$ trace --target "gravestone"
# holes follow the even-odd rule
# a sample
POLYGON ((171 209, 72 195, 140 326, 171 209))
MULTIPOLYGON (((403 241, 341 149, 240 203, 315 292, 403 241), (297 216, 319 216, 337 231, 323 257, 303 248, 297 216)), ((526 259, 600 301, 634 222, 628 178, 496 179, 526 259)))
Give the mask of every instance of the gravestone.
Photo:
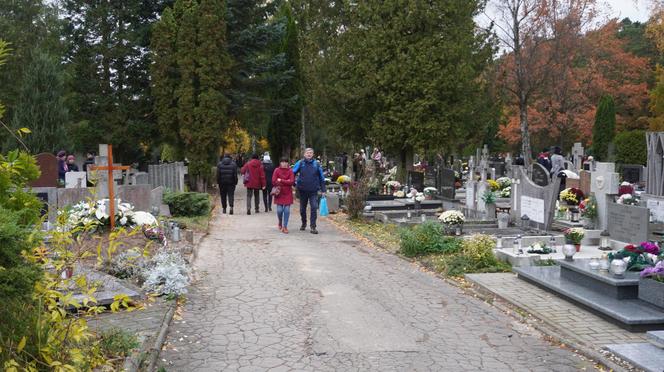
POLYGON ((414 188, 420 192, 422 192, 424 188, 424 173, 420 172, 410 172, 408 173, 409 175, 410 185, 414 188))
POLYGON ((116 198, 126 203, 130 203, 134 208, 135 211, 142 211, 150 213, 151 211, 152 193, 152 189, 150 185, 122 185, 117 187, 116 198))
POLYGON ((483 199, 483 197, 486 191, 491 189, 486 181, 480 181, 477 185, 476 193, 477 209, 478 210, 483 212, 486 211, 486 204, 483 199))
POLYGON ((51 224, 55 224, 57 217, 58 191, 58 189, 54 187, 33 187, 30 191, 36 195, 36 197, 42 201, 41 216, 48 215, 48 220, 51 224))
POLYGON ((633 184, 638 184, 644 181, 645 167, 638 165, 626 164, 628 165, 621 165, 621 175, 623 180, 633 184))
POLYGON ((664 132, 654 132, 646 134, 647 144, 647 165, 646 192, 649 194, 659 196, 664 196, 664 132))
POLYGON ((574 171, 577 172, 581 169, 582 169, 582 165, 584 154, 584 148, 581 143, 577 142, 573 144, 572 151, 572 162, 574 166, 574 171))
POLYGON ((58 160, 56 156, 50 153, 41 153, 36 156, 36 160, 41 172, 41 174, 39 178, 29 184, 32 187, 58 187, 58 160))
POLYGON ((620 242, 637 244, 648 239, 648 231, 650 214, 648 208, 643 207, 619 204, 612 202, 607 203, 608 229, 611 239, 620 242))
POLYGON ((560 179, 556 177, 553 181, 546 186, 537 185, 534 181, 529 178, 524 167, 520 166, 514 166, 515 178, 512 188, 512 209, 514 218, 518 220, 525 215, 529 217, 531 225, 535 225, 539 230, 548 230, 553 220, 554 211, 560 185, 560 179))
POLYGON ((161 186, 151 190, 150 197, 150 208, 160 208, 163 203, 164 187, 161 187, 161 186))
POLYGON ((478 182, 474 180, 469 180, 466 184, 466 208, 470 209, 471 210, 476 210, 477 206, 476 201, 477 192, 477 188, 478 182))
POLYGON ((447 199, 455 199, 455 171, 451 169, 445 168, 439 168, 439 181, 440 187, 439 192, 441 196, 447 199))
POLYGON ((579 187, 584 194, 585 195, 590 195, 591 191, 591 172, 584 170, 582 170, 579 175, 580 179, 579 180, 579 187))
POLYGON ((596 162, 596 170, 591 173, 591 191, 596 198, 598 210, 598 224, 600 229, 607 229, 607 205, 609 202, 609 197, 618 193, 619 183, 618 175, 615 171, 615 164, 606 162, 596 162))
POLYGON ((531 177, 533 182, 537 185, 542 187, 546 187, 550 182, 549 173, 545 167, 538 163, 533 163, 531 166, 531 177))
POLYGON ((65 175, 65 188, 76 188, 87 187, 87 172, 66 172, 65 175))
POLYGON ((650 216, 650 222, 659 223, 664 223, 664 197, 657 196, 646 194, 641 194, 641 204, 646 206, 648 208, 650 216))
POLYGON ((61 188, 57 190, 57 205, 58 209, 67 208, 65 207, 71 206, 90 199, 101 199, 98 195, 93 195, 93 188, 61 188))

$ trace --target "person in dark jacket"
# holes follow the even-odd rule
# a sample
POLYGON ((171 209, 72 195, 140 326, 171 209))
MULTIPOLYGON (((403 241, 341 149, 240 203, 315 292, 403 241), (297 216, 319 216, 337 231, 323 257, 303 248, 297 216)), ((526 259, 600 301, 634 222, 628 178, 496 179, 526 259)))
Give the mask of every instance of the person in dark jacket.
POLYGON ((549 153, 549 149, 545 148, 538 156, 537 162, 545 168, 548 172, 552 172, 552 162, 549 153))
POLYGON ((68 172, 68 168, 66 156, 66 152, 64 150, 60 150, 57 154, 58 170, 58 178, 64 185, 65 177, 65 173, 68 172))
POLYGON ((87 172, 89 166, 94 166, 95 164, 95 158, 94 153, 90 152, 88 152, 86 156, 86 159, 83 164, 83 171, 86 172, 87 172))
POLYGON ((227 213, 227 206, 230 206, 230 215, 233 215, 234 201, 234 194, 238 179, 237 165, 234 163, 229 155, 225 155, 221 161, 217 164, 217 181, 219 186, 223 213, 227 213))
POLYGON ((317 212, 318 206, 318 201, 325 189, 325 180, 322 168, 319 162, 314 159, 314 149, 307 148, 304 154, 304 158, 295 164, 293 171, 297 176, 297 188, 300 198, 300 212, 302 223, 300 230, 305 231, 307 224, 307 204, 310 204, 310 225, 312 234, 318 234, 316 227, 317 212))
POLYGON ((80 170, 79 169, 75 161, 75 156, 71 154, 67 156, 67 165, 68 169, 67 172, 77 172, 80 170))
POLYGON ((266 154, 263 158, 263 169, 265 174, 266 182, 266 187, 263 191, 263 200, 265 208, 265 212, 272 211, 272 196, 271 192, 273 187, 272 178, 273 173, 275 168, 271 160, 270 156, 266 154))
POLYGON ((266 184, 265 173, 261 163, 258 159, 258 154, 253 154, 252 159, 243 166, 241 170, 243 177, 243 183, 247 189, 247 197, 246 201, 247 205, 247 214, 251 215, 251 199, 253 194, 255 201, 255 213, 259 213, 260 199, 259 201, 260 194, 260 190, 266 188, 266 184))

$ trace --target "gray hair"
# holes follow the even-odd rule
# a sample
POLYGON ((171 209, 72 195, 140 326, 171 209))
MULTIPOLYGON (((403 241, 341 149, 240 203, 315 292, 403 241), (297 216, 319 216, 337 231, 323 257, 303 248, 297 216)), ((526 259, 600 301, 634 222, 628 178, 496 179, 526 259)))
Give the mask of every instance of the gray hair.
POLYGON ((312 148, 306 148, 304 152, 305 152, 305 153, 309 151, 314 152, 314 149, 312 148))

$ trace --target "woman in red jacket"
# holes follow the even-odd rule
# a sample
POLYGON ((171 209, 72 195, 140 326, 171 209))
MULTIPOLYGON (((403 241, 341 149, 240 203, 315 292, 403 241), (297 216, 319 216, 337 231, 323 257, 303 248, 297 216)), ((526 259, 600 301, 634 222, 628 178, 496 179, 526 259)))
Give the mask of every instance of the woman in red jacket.
POLYGON ((278 227, 283 233, 289 233, 287 228, 290 214, 290 207, 293 203, 293 198, 292 187, 295 181, 294 173, 290 167, 288 159, 282 158, 280 161, 279 168, 275 169, 272 178, 274 202, 277 205, 278 227))

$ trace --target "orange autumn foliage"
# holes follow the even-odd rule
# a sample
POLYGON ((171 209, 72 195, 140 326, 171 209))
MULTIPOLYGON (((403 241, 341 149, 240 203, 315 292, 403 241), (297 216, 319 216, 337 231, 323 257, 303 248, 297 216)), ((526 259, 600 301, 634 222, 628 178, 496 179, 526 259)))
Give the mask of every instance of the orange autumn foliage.
MULTIPOLYGON (((556 144, 568 148, 577 140, 589 146, 597 104, 602 95, 609 94, 616 100, 618 128, 637 122, 638 118, 646 114, 648 100, 647 79, 652 72, 648 65, 648 60, 625 51, 626 40, 617 38, 620 25, 615 19, 599 28, 582 34, 564 33, 557 35, 557 39, 543 45, 546 53, 542 53, 541 63, 548 64, 548 75, 543 80, 532 98, 528 111, 530 123, 530 131, 535 149, 556 144)), ((518 144, 521 138, 517 105, 512 104, 506 107, 505 112, 507 123, 500 131, 501 137, 511 144, 518 144)), ((509 55, 502 59, 503 68, 508 68, 513 61, 509 55)))

